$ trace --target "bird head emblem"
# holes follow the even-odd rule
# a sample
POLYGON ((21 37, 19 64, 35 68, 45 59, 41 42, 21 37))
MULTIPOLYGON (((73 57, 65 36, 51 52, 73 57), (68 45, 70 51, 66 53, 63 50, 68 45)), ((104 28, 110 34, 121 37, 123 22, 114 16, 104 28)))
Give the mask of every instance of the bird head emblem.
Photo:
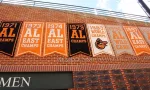
POLYGON ((99 49, 104 49, 107 45, 108 42, 107 41, 103 41, 99 38, 98 37, 95 43, 95 46, 99 49))

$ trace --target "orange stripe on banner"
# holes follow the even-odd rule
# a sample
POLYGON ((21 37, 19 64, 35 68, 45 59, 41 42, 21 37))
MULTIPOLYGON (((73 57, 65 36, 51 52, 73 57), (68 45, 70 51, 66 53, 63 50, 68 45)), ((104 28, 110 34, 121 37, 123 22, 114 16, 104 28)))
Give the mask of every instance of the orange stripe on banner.
POLYGON ((123 26, 124 29, 126 33, 133 48, 137 56, 138 55, 139 55, 143 53, 147 53, 150 54, 150 49, 148 45, 143 37, 141 33, 138 29, 137 27, 133 26, 123 26))
POLYGON ((143 35, 145 39, 148 43, 150 46, 150 28, 148 27, 138 27, 141 31, 141 32, 143 35))
POLYGON ((17 55, 15 56, 18 56, 29 52, 35 54, 39 56, 41 56, 42 39, 43 35, 43 31, 44 23, 42 22, 25 22, 23 28, 22 32, 21 33, 20 41, 18 46, 17 55))
POLYGON ((66 37, 66 27, 65 23, 55 23, 47 22, 46 25, 45 39, 44 48, 44 56, 47 55, 54 53, 58 53, 63 55, 66 56, 67 56, 67 52, 66 37))

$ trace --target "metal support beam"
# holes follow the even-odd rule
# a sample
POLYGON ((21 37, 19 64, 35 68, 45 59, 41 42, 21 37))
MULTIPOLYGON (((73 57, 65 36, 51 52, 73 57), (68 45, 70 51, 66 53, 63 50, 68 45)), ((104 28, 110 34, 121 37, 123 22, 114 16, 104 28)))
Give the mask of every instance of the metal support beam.
POLYGON ((143 0, 138 0, 138 1, 142 8, 149 18, 150 18, 150 11, 149 7, 145 4, 143 0))

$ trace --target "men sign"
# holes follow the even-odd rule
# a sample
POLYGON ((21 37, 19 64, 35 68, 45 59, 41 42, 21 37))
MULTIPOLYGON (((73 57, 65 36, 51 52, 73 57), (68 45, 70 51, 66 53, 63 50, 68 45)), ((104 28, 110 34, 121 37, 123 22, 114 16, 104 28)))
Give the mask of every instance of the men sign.
POLYGON ((42 22, 24 22, 23 31, 22 29, 20 40, 18 47, 17 56, 28 52, 35 54, 39 56, 41 56, 41 49, 42 43, 43 33, 43 29, 44 23, 42 22))

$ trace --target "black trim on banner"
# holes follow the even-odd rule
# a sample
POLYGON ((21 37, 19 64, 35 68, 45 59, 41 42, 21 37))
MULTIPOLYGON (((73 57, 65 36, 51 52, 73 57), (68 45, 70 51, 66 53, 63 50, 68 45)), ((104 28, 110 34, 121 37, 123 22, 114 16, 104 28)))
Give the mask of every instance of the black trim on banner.
POLYGON ((90 44, 89 43, 88 35, 86 27, 86 24, 82 23, 69 23, 68 25, 67 23, 68 31, 68 40, 69 48, 68 46, 69 52, 69 56, 71 56, 75 55, 79 53, 82 53, 89 56, 93 56, 91 54, 90 44))
POLYGON ((22 23, 22 21, 2 21, 1 25, 0 26, 0 52, 4 53, 5 54, 13 57, 15 52, 16 46, 18 39, 18 38, 20 31, 22 23))

